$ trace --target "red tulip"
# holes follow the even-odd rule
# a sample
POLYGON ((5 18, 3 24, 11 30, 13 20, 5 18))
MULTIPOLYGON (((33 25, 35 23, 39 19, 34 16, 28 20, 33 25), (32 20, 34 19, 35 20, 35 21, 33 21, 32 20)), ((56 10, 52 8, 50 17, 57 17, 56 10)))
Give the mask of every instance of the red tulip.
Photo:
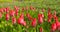
POLYGON ((60 22, 56 21, 56 25, 58 29, 59 31, 60 29, 60 22))
POLYGON ((24 15, 25 14, 21 13, 20 18, 23 18, 24 20, 24 15))
POLYGON ((6 14, 5 16, 7 21, 8 21, 10 17, 9 14, 6 14))
POLYGON ((60 26, 60 22, 57 21, 56 24, 58 26, 60 26))
POLYGON ((35 17, 32 21, 32 26, 35 27, 36 25, 36 19, 35 17))
POLYGON ((20 24, 26 26, 26 23, 23 18, 18 18, 18 24, 20 24))
POLYGON ((51 22, 51 20, 52 19, 48 18, 48 22, 51 22))
POLYGON ((2 13, 0 13, 0 18, 2 18, 2 13))
POLYGON ((28 10, 28 9, 27 5, 25 9, 28 10))
POLYGON ((6 8, 3 8, 4 12, 6 12, 6 8))
POLYGON ((34 7, 30 6, 30 10, 33 10, 33 8, 34 7))
POLYGON ((15 24, 16 22, 16 18, 14 17, 12 17, 12 24, 15 24))
POLYGON ((26 9, 23 7, 22 10, 22 12, 26 9))
POLYGON ((19 8, 18 6, 14 6, 14 7, 17 11, 19 8))
POLYGON ((52 14, 50 13, 48 13, 48 18, 52 18, 52 14))
POLYGON ((46 9, 42 8, 42 12, 45 12, 45 10, 46 9))
POLYGON ((26 21, 23 21, 25 22, 21 23, 23 26, 26 26, 26 21))
POLYGON ((40 32, 43 32, 43 28, 41 26, 39 29, 40 32))
POLYGON ((26 26, 26 22, 24 20, 24 15, 22 13, 18 19, 18 24, 22 24, 20 25, 26 26))
POLYGON ((6 7, 8 8, 4 8, 6 9, 6 13, 8 13, 10 8, 11 7, 6 7))
POLYGON ((52 16, 56 16, 56 11, 54 11, 54 15, 52 16))
POLYGON ((15 12, 16 16, 18 16, 19 8, 20 7, 15 6, 14 7, 16 11, 15 12))
POLYGON ((50 8, 48 11, 48 22, 51 22, 52 16, 52 15, 50 11, 50 8))
POLYGON ((54 11, 54 13, 53 17, 55 21, 58 21, 58 17, 56 15, 56 11, 54 11))
POLYGON ((44 18, 44 14, 41 14, 41 17, 44 18))
POLYGON ((43 23, 43 17, 45 17, 41 15, 43 14, 38 14, 38 20, 40 24, 43 23))
POLYGON ((48 13, 48 22, 51 22, 52 16, 52 14, 50 13, 48 13))
POLYGON ((15 10, 18 11, 19 9, 19 7, 18 6, 14 6, 15 10))
POLYGON ((54 16, 54 20, 57 21, 58 21, 58 17, 56 16, 54 16))
POLYGON ((34 19, 32 17, 28 12, 26 15, 29 20, 30 20, 34 19))
POLYGON ((44 18, 44 14, 38 14, 38 17, 40 17, 44 18))
POLYGON ((18 18, 18 24, 22 23, 23 21, 24 23, 24 19, 22 18, 18 18))
POLYGON ((3 13, 4 12, 3 9, 4 8, 0 8, 0 13, 3 13))
POLYGON ((16 16, 18 16, 18 12, 17 11, 15 12, 16 16))
POLYGON ((28 13, 25 15, 28 17, 30 17, 30 14, 28 13))
POLYGON ((30 6, 30 10, 34 10, 36 9, 32 6, 30 6))
POLYGON ((10 12, 10 16, 14 16, 15 12, 16 11, 12 10, 10 12))
POLYGON ((51 30, 54 31, 55 31, 57 27, 56 23, 53 23, 51 27, 51 30))

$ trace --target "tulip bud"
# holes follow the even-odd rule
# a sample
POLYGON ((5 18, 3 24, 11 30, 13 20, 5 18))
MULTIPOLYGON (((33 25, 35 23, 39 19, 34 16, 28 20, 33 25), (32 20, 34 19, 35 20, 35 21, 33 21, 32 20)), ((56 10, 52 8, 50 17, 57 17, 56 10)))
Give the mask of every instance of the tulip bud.
POLYGON ((7 21, 8 21, 10 17, 9 14, 6 14, 5 16, 7 21))
POLYGON ((0 13, 4 13, 3 8, 0 8, 0 13))
POLYGON ((49 9, 48 14, 48 22, 51 22, 52 16, 51 12, 50 11, 49 9))
POLYGON ((15 24, 16 22, 16 18, 14 17, 12 17, 12 24, 15 24))
POLYGON ((36 19, 35 17, 32 21, 32 26, 35 27, 36 25, 36 19))
POLYGON ((28 7, 24 8, 27 10, 28 10, 28 7))
POLYGON ((16 11, 12 10, 10 12, 10 16, 14 16, 15 12, 16 11))
POLYGON ((17 11, 15 12, 16 16, 18 16, 18 12, 17 11))
POLYGON ((10 8, 11 7, 6 7, 8 8, 4 8, 6 9, 6 13, 8 13, 10 8))
POLYGON ((17 12, 19 9, 19 7, 15 6, 14 7, 17 12))
POLYGON ((30 20, 34 19, 32 17, 28 12, 26 15, 29 20, 30 20))
POLYGON ((43 32, 43 28, 41 26, 39 30, 41 32, 43 32))
POLYGON ((46 9, 42 8, 42 12, 45 12, 45 10, 46 9))

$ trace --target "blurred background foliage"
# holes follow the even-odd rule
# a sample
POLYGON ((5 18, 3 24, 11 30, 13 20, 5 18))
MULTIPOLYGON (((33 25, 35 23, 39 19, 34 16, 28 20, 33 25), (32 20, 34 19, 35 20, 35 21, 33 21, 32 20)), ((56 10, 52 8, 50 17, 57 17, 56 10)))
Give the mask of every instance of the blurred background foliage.
POLYGON ((12 2, 14 0, 0 0, 0 3, 5 2, 12 2))
POLYGON ((10 4, 15 5, 22 6, 26 6, 27 4, 27 6, 31 5, 36 7, 37 8, 43 8, 41 7, 46 8, 48 8, 49 7, 53 9, 57 9, 60 10, 60 0, 0 0, 0 3, 6 4, 4 3, 8 2, 10 4), (18 5, 18 4, 19 4, 20 5, 18 5))
POLYGON ((15 5, 20 6, 20 7, 29 6, 31 5, 35 7, 36 8, 40 9, 43 8, 47 9, 49 7, 53 10, 57 10, 58 13, 59 12, 60 12, 59 10, 58 12, 59 9, 60 10, 60 0, 0 0, 0 7, 4 7, 2 6, 6 7, 7 6, 11 6, 11 7, 15 5), (19 4, 20 5, 18 5, 18 4, 19 4))

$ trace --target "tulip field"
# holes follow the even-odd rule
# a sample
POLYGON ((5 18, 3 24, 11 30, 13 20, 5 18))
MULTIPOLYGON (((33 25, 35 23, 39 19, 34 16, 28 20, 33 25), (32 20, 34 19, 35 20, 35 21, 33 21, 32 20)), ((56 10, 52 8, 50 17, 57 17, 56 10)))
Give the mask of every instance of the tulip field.
POLYGON ((5 1, 1 0, 0 1, 0 32, 60 32, 60 0, 56 1, 58 0, 52 0, 54 1, 50 0, 46 0, 48 1, 42 0, 38 0, 40 1, 35 0, 37 1, 33 0, 30 1, 26 0, 22 0, 24 1, 20 0, 13 0, 15 1, 9 0, 10 1, 6 0, 8 1, 3 0, 5 1), (54 2, 54 3, 53 4, 53 2, 54 2))

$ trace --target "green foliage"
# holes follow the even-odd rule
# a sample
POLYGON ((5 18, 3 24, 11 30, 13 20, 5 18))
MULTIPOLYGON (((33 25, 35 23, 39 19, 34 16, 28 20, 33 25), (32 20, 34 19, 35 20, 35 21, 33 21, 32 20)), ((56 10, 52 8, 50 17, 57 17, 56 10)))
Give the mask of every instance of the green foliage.
POLYGON ((0 0, 0 3, 5 2, 12 2, 14 0, 0 0))

